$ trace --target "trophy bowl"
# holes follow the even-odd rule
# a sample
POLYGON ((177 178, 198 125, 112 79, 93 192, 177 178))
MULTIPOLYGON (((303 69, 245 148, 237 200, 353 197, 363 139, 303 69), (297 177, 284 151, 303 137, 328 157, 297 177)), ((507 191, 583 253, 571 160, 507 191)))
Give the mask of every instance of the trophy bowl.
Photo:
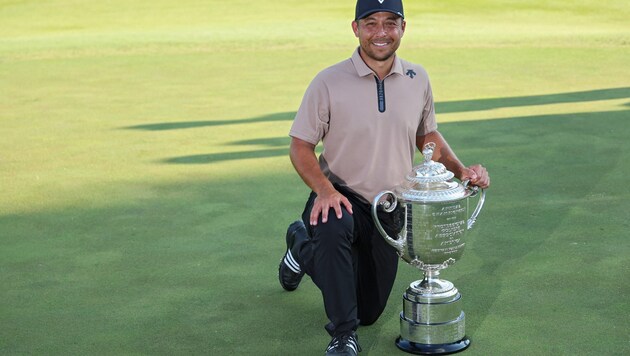
POLYGON ((403 310, 400 316, 401 334, 396 343, 401 350, 416 354, 448 354, 464 350, 470 345, 470 341, 465 335, 465 315, 461 307, 461 295, 451 282, 438 278, 440 271, 448 267, 461 258, 465 245, 465 237, 468 230, 472 228, 483 206, 485 199, 485 192, 477 187, 470 187, 467 180, 461 183, 452 180, 455 175, 446 169, 443 164, 431 160, 435 147, 435 143, 428 143, 423 148, 424 162, 412 170, 403 183, 391 190, 381 192, 373 199, 372 212, 377 229, 387 242, 397 250, 400 257, 407 263, 423 271, 424 275, 422 280, 412 282, 403 296, 403 310), (377 214, 378 208, 390 214, 399 206, 403 208, 405 224, 395 238, 389 236, 382 226, 377 214), (469 197, 480 196, 475 209, 469 215, 469 197))

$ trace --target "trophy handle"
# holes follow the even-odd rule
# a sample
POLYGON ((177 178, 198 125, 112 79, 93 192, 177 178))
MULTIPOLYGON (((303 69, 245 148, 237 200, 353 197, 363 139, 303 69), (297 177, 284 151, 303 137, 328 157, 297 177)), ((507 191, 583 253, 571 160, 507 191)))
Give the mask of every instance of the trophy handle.
POLYGON ((386 242, 392 246, 400 253, 402 253, 404 249, 404 239, 396 240, 389 236, 382 226, 378 217, 377 211, 377 207, 381 205, 386 213, 392 213, 397 206, 398 201, 394 193, 390 191, 383 191, 377 195, 374 199, 372 206, 372 215, 376 225, 377 229, 381 235, 385 238, 386 242), (393 199, 393 203, 386 200, 380 201, 382 197, 389 194, 393 199))
POLYGON ((467 180, 461 183, 465 186, 463 187, 472 191, 471 197, 477 195, 480 191, 480 196, 476 207, 471 216, 467 222, 467 229, 471 229, 476 221, 477 218, 484 204, 485 200, 485 191, 477 186, 469 187, 468 188, 469 180, 467 180))

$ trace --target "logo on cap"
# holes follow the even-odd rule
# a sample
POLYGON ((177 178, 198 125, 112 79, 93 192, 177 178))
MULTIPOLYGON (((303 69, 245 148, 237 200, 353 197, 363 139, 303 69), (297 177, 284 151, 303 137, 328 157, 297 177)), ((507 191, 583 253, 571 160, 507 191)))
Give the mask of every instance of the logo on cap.
POLYGON ((385 0, 378 0, 381 5, 384 1, 385 0))

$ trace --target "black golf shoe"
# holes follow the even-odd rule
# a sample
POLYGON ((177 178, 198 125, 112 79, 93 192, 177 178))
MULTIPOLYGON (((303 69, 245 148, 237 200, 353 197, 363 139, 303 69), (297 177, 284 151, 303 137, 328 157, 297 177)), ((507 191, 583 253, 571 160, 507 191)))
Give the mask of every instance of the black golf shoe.
POLYGON ((333 337, 326 350, 326 356, 338 355, 347 356, 356 356, 361 350, 356 332, 351 331, 346 333, 333 337))
POLYGON ((291 224, 287 230, 286 239, 287 250, 282 259, 279 266, 279 280, 282 287, 288 291, 292 291, 296 289, 305 273, 298 262, 299 256, 299 251, 302 245, 308 238, 306 228, 301 220, 298 220, 291 224))

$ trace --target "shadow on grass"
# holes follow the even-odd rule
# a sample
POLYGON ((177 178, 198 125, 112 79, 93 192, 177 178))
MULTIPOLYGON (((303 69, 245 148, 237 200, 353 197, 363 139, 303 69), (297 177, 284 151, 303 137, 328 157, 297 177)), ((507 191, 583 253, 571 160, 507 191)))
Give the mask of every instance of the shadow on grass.
POLYGON ((541 105, 584 102, 606 100, 630 98, 630 87, 624 87, 595 90, 552 94, 499 98, 467 100, 443 102, 436 103, 436 112, 441 113, 449 113, 479 111, 502 108, 541 105))
MULTIPOLYGON (((256 146, 279 147, 273 148, 240 151, 217 153, 203 154, 183 156, 170 158, 159 161, 160 163, 177 164, 209 164, 224 161, 275 157, 282 156, 288 156, 289 152, 288 147, 291 139, 287 136, 262 139, 244 140, 231 142, 230 145, 247 145, 256 146)), ((577 115, 583 115, 578 113, 546 115, 515 117, 491 120, 542 120, 546 122, 553 120, 570 120, 577 115)), ((616 116, 621 115, 627 117, 628 109, 621 111, 611 111, 597 112, 589 113, 596 117, 610 115, 616 116)), ((446 123, 440 125, 440 131, 444 133, 448 132, 449 128, 457 123, 446 123)), ((479 137, 480 142, 484 141, 484 137, 479 137)), ((322 149, 318 146, 318 152, 322 149)), ((464 143, 463 147, 467 146, 464 143)))
POLYGON ((243 151, 230 152, 211 154, 203 154, 177 157, 165 160, 162 162, 177 164, 207 164, 221 161, 258 158, 263 158, 281 156, 288 156, 288 146, 291 138, 287 137, 282 137, 242 140, 230 142, 230 145, 260 146, 273 147, 279 147, 275 148, 243 151))
POLYGON ((197 121, 181 122, 171 122, 152 124, 141 125, 126 127, 126 129, 153 131, 158 131, 184 129, 229 125, 246 124, 262 122, 285 121, 292 121, 296 112, 285 112, 283 113, 278 113, 251 118, 244 119, 228 120, 197 121))
MULTIPOLYGON (((306 192, 296 175, 270 173, 266 176, 240 177, 227 181, 207 180, 158 186, 145 182, 110 187, 121 204, 101 207, 93 204, 0 216, 3 245, 0 254, 2 312, 0 318, 1 351, 8 354, 50 353, 55 354, 249 354, 274 355, 290 353, 297 344, 304 353, 319 353, 327 342, 320 294, 308 279, 296 292, 284 293, 277 283, 277 266, 284 249, 285 228, 301 211, 306 192)), ((493 184, 462 261, 444 273, 444 278, 452 280, 464 295, 468 335, 497 340, 524 337, 544 355, 545 345, 564 348, 567 354, 611 354, 627 352, 626 312, 628 290, 626 269, 616 261, 627 261, 627 209, 630 196, 627 186, 630 128, 627 111, 621 111, 446 124, 441 126, 463 161, 482 159, 493 174, 493 184), (565 328, 541 327, 545 332, 532 333, 532 326, 520 324, 521 320, 548 320, 565 328), (561 224, 574 211, 585 214, 572 225, 561 224), (552 316, 531 306, 542 304, 556 308, 552 316), (550 297, 551 292, 576 299, 567 307, 563 298, 550 297), (560 233, 571 236, 571 241, 550 241, 560 233), (562 331, 580 330, 580 338, 568 337, 562 331), (539 250, 548 251, 552 258, 534 257, 539 250), (592 293, 593 280, 604 293, 592 293), (501 296, 510 305, 496 305, 501 296), (571 245, 576 240, 585 245, 571 245)), ((387 314, 373 327, 360 328, 362 345, 369 354, 384 355, 397 352, 388 335, 397 336, 397 323, 382 323, 397 318, 401 303, 400 296, 408 283, 420 277, 417 269, 401 265, 387 314), (387 333, 387 343, 374 343, 382 333, 387 333)), ((497 350, 473 340, 472 354, 492 354, 497 350)))
MULTIPOLYGON (((209 154, 204 154, 176 157, 160 161, 164 163, 179 164, 205 164, 234 160, 247 159, 264 158, 282 156, 288 156, 289 152, 288 148, 280 148, 276 149, 253 150, 238 152, 232 152, 209 154)), ((285 147, 288 146, 288 138, 287 143, 285 147)))
MULTIPOLYGON (((437 113, 448 113, 478 111, 501 108, 566 103, 630 98, 630 87, 622 87, 596 90, 551 94, 485 99, 465 100, 442 102, 435 103, 437 113)), ((141 125, 126 127, 126 129, 153 131, 159 131, 230 125, 247 124, 251 123, 281 121, 292 121, 296 112, 283 112, 251 118, 231 120, 194 121, 184 122, 171 122, 141 125)))
MULTIPOLYGON (((511 107, 540 105, 592 101, 630 98, 630 87, 615 88, 554 94, 471 100, 456 101, 436 103, 436 112, 443 113, 466 112, 511 107)), ((265 138, 235 141, 228 144, 236 146, 263 146, 264 148, 227 152, 192 155, 168 158, 157 162, 171 164, 209 164, 224 161, 273 157, 288 155, 289 137, 265 138)), ((126 128, 129 129, 155 131, 196 128, 202 127, 277 121, 292 121, 296 112, 285 112, 245 119, 231 120, 176 122, 141 125, 126 128)), ((574 114, 565 114, 561 115, 532 116, 504 119, 533 119, 537 118, 558 119, 570 119, 574 114)))

